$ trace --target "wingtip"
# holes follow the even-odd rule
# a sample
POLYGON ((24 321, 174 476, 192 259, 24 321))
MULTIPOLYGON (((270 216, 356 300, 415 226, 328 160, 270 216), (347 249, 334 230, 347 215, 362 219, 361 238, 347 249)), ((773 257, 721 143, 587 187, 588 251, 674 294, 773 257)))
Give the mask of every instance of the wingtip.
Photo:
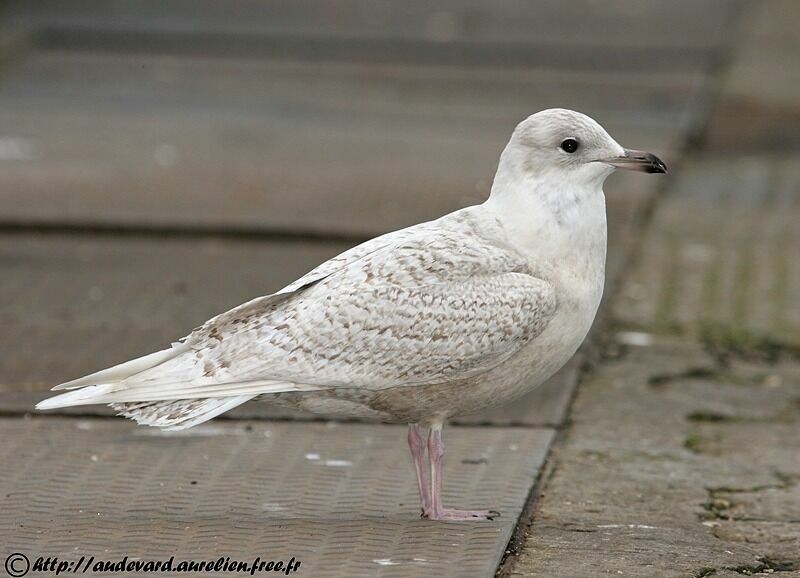
POLYGON ((100 397, 108 393, 113 390, 113 384, 103 384, 99 385, 94 385, 60 394, 43 400, 36 404, 35 409, 40 411, 72 406, 102 403, 106 403, 100 397))
POLYGON ((52 388, 53 391, 60 391, 74 389, 101 384, 121 381, 145 370, 150 369, 189 350, 189 346, 184 343, 176 342, 169 348, 146 355, 64 383, 59 384, 52 388))
POLYGON ((61 396, 55 396, 47 399, 42 400, 35 405, 34 409, 38 411, 44 411, 57 408, 63 406, 59 403, 54 401, 61 396))

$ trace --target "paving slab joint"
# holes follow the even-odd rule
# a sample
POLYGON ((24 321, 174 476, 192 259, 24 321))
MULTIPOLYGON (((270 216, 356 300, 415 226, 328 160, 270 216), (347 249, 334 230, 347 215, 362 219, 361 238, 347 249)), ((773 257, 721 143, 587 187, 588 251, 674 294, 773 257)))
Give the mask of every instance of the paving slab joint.
POLYGON ((727 567, 723 568, 743 575, 752 575, 764 573, 787 572, 791 572, 800 567, 796 561, 784 560, 777 560, 766 557, 759 557, 753 565, 743 565, 732 567, 727 567))

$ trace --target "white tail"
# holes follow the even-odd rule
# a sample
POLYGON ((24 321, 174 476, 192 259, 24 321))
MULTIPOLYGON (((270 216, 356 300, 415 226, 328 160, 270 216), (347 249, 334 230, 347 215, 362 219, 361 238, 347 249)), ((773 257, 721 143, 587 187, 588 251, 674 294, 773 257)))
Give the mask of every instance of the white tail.
POLYGON ((156 352, 57 386, 53 390, 71 390, 38 403, 35 409, 44 410, 91 404, 109 404, 121 414, 142 424, 173 429, 183 429, 204 422, 249 400, 262 394, 319 390, 319 387, 274 380, 259 379, 246 381, 214 382, 206 378, 187 378, 188 369, 194 364, 193 351, 187 344, 177 343, 170 349, 156 352))
POLYGON ((36 409, 43 410, 90 404, 103 404, 135 402, 171 401, 248 395, 252 397, 262 394, 307 391, 317 391, 317 387, 271 380, 257 380, 249 382, 240 382, 200 385, 191 382, 163 383, 142 386, 121 382, 86 386, 42 401, 36 405, 36 409))

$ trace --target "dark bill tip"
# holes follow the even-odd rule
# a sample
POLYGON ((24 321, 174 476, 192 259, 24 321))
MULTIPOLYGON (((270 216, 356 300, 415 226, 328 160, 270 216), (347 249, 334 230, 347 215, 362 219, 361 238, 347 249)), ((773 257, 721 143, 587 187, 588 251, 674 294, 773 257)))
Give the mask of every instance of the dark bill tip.
POLYGON ((607 159, 604 161, 618 168, 643 172, 653 174, 653 173, 664 174, 668 172, 666 164, 660 159, 652 153, 641 151, 628 149, 624 149, 624 156, 607 159))
POLYGON ((645 158, 642 165, 644 172, 652 174, 652 173, 665 174, 668 172, 666 164, 658 157, 651 153, 645 153, 645 158))

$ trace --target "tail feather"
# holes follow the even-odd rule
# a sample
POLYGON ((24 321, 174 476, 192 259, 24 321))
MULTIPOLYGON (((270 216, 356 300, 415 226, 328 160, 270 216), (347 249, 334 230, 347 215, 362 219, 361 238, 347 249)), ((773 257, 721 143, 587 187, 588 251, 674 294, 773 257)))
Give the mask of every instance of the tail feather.
POLYGON ((182 343, 175 343, 171 348, 152 353, 74 380, 57 385, 52 390, 73 389, 86 386, 99 384, 114 383, 161 364, 189 350, 189 346, 182 343))
POLYGON ((36 405, 36 409, 43 410, 80 405, 137 402, 170 401, 193 399, 204 399, 248 395, 253 396, 263 394, 306 391, 314 391, 321 388, 288 382, 277 382, 273 380, 259 380, 257 381, 232 383, 172 387, 166 384, 162 385, 157 389, 149 389, 141 390, 135 387, 128 388, 120 384, 104 384, 88 386, 78 390, 72 391, 41 401, 36 405))
POLYGON ((185 429, 209 420, 252 399, 254 395, 237 396, 218 398, 187 399, 171 401, 112 403, 111 407, 120 415, 134 420, 139 424, 162 428, 166 430, 175 431, 185 429))

